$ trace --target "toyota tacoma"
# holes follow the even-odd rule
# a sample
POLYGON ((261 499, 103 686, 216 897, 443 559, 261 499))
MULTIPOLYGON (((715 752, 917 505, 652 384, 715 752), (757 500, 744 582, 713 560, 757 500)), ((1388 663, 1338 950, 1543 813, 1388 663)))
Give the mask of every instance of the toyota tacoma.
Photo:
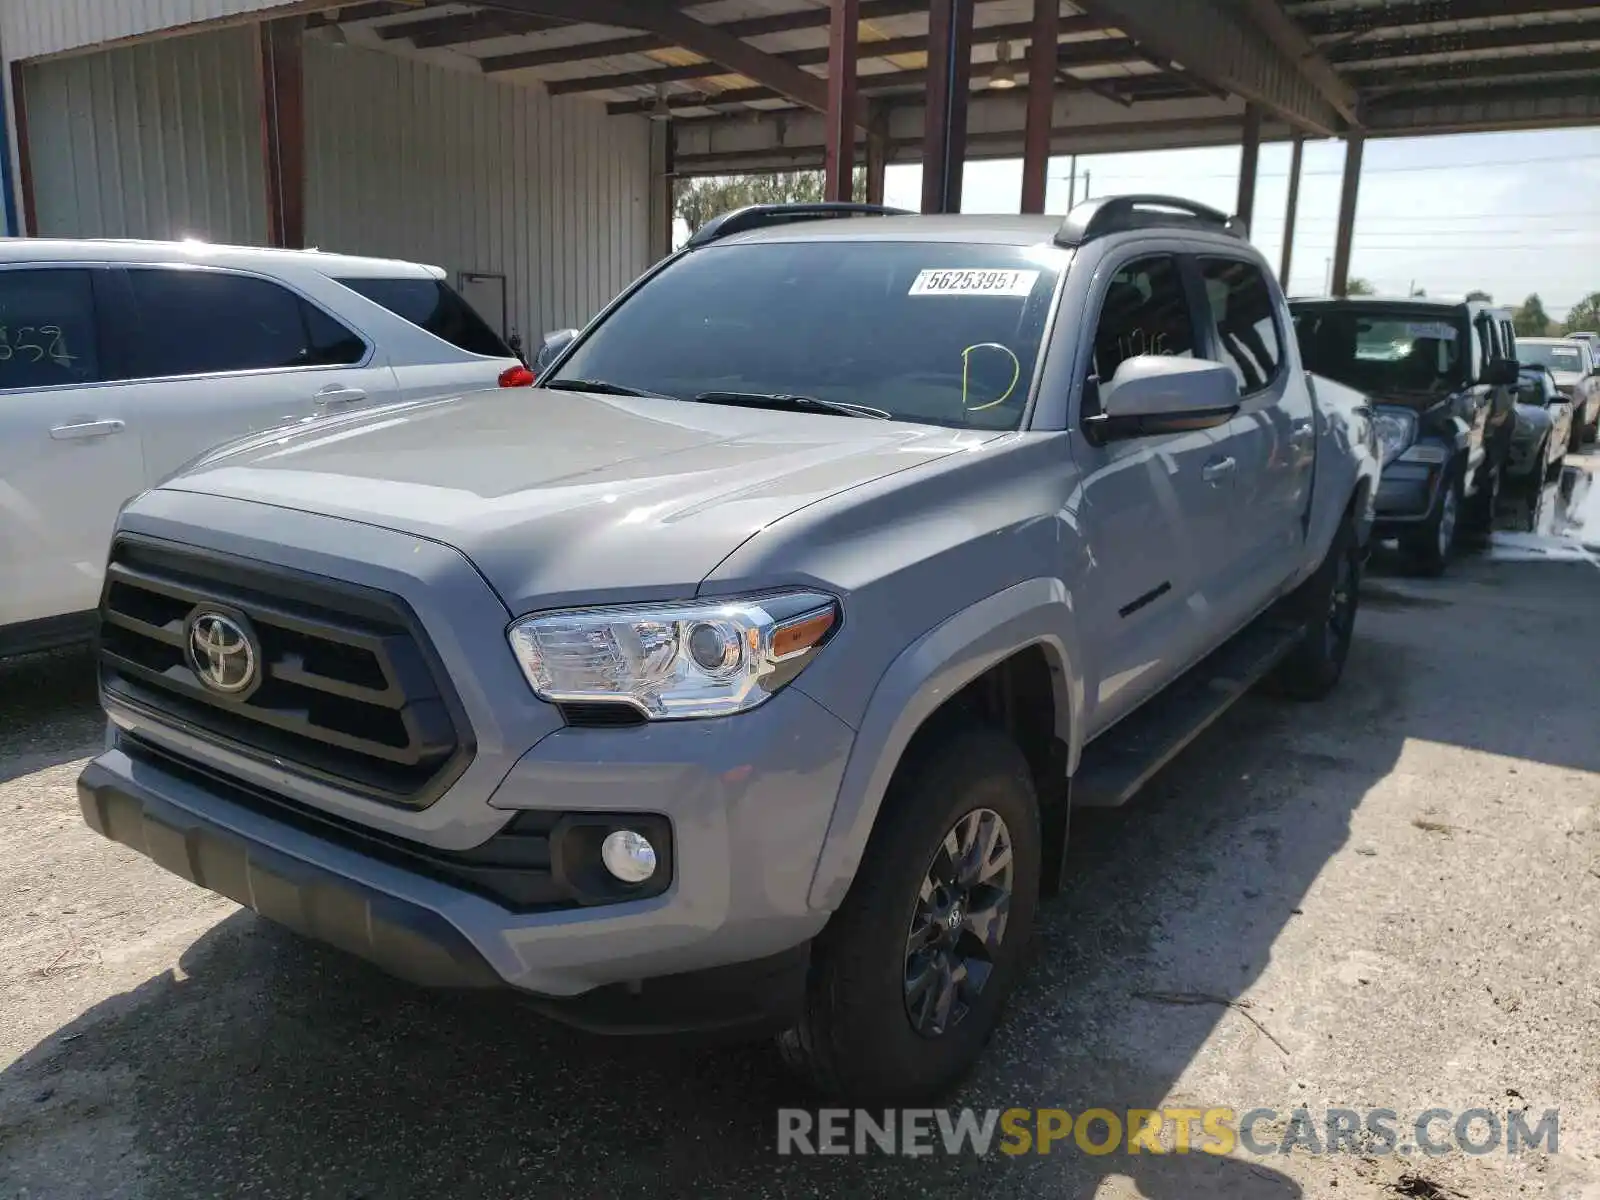
POLYGON ((1349 649, 1379 467, 1365 397, 1303 371, 1284 296, 1237 220, 1182 199, 1146 195, 1088 201, 1063 218, 908 215, 862 205, 757 206, 713 220, 579 332, 551 336, 539 357, 539 388, 403 403, 277 430, 222 447, 134 501, 119 516, 100 610, 99 667, 108 745, 80 776, 81 811, 94 830, 269 918, 426 985, 511 987, 554 1016, 594 1030, 772 1030, 786 1056, 831 1094, 899 1100, 938 1095, 970 1070, 1017 980, 1039 900, 1060 886, 1069 808, 1118 805, 1256 681, 1303 699, 1334 687, 1349 649))

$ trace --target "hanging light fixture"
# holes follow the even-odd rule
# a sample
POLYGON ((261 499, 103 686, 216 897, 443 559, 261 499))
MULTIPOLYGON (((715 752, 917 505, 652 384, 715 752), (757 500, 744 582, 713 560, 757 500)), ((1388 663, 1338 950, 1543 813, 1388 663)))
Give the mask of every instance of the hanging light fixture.
POLYGON ((1010 41, 1002 40, 996 45, 996 59, 989 76, 989 87, 1002 90, 1015 88, 1017 84, 1015 72, 1012 62, 1012 49, 1010 41))
POLYGON ((648 114, 650 120, 659 121, 669 120, 672 114, 665 85, 658 85, 653 104, 648 114))

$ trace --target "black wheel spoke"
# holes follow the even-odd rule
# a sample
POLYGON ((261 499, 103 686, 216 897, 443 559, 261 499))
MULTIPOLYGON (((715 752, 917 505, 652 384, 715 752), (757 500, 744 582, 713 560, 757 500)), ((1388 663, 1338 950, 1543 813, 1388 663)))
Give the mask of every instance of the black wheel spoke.
POLYGON ((1006 928, 1013 886, 1013 849, 1009 830, 1001 815, 990 809, 975 809, 956 821, 937 848, 921 883, 905 945, 905 1007, 912 1026, 925 1037, 939 1037, 962 1020, 990 977, 1006 928))

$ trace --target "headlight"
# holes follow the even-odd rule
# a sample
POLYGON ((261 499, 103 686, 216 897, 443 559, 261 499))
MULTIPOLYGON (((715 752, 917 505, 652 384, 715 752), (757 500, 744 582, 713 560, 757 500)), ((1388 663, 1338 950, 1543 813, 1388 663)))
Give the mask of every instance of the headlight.
POLYGON ((1372 419, 1381 457, 1382 465, 1386 466, 1407 449, 1416 437, 1417 421, 1415 414, 1405 410, 1381 409, 1376 412, 1372 419))
POLYGON ((803 669, 837 626, 841 614, 834 598, 814 593, 788 592, 762 596, 666 604, 570 610, 532 616, 512 624, 507 637, 534 694, 552 703, 611 703, 631 705, 652 720, 735 714, 758 706, 803 669))

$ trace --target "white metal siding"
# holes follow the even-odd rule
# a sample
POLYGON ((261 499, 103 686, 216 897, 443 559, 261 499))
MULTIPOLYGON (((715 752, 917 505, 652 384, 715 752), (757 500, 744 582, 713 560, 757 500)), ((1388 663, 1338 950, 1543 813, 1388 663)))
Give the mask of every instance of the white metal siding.
POLYGON ((0 0, 0 46, 8 60, 25 59, 104 43, 210 20, 226 18, 283 5, 289 0, 0 0))
POLYGON ((307 133, 307 239, 329 251, 415 259, 445 267, 454 281, 462 271, 504 274, 507 280, 507 321, 533 349, 545 330, 581 324, 649 264, 649 128, 644 118, 607 117, 599 104, 559 98, 385 53, 308 41, 305 54, 307 133))
POLYGON ((250 28, 232 28, 26 66, 29 135, 39 235, 177 238, 190 235, 213 241, 258 244, 266 238, 266 220, 254 34, 250 28))

